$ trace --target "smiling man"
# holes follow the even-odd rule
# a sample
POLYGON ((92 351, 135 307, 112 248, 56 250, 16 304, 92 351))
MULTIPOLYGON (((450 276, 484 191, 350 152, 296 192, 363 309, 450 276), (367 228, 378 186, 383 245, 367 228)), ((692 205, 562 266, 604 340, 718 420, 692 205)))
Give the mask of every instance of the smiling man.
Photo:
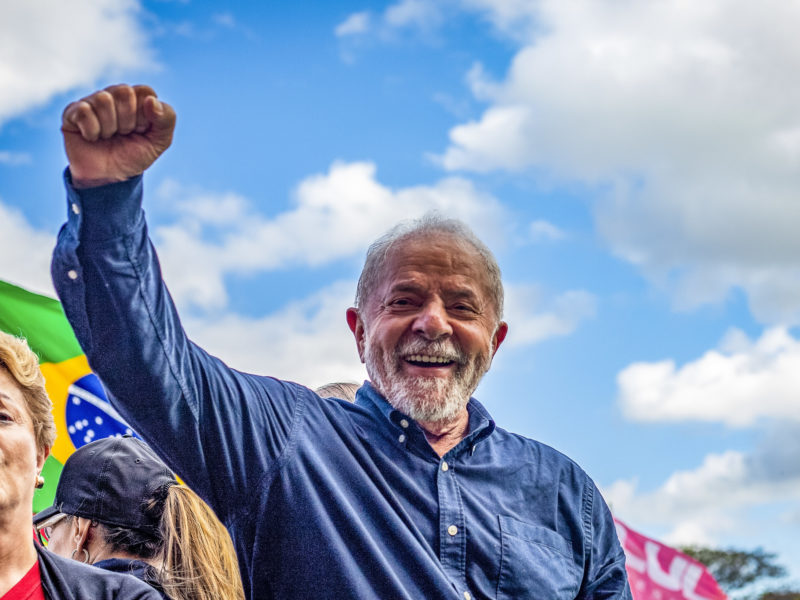
POLYGON ((347 311, 348 323, 355 336, 360 358, 366 365, 372 384, 391 405, 417 422, 435 451, 442 456, 464 438, 468 430, 468 400, 489 367, 493 356, 509 329, 500 319, 503 297, 499 268, 487 248, 462 223, 429 215, 418 221, 397 226, 370 247, 357 290, 356 307, 347 311))
POLYGON ((502 320, 503 292, 499 269, 489 250, 459 221, 433 216, 397 226, 370 247, 356 293, 356 305, 345 313, 371 380, 359 389, 355 402, 323 398, 299 384, 234 371, 187 339, 161 276, 142 211, 142 173, 170 145, 176 114, 146 86, 120 86, 98 92, 66 107, 62 127, 69 164, 65 177, 70 208, 53 259, 53 277, 67 314, 95 372, 103 379, 113 404, 162 457, 213 508, 232 533, 247 595, 252 598, 455 599, 630 599, 624 560, 610 513, 591 479, 575 463, 549 447, 500 429, 472 395, 509 330, 502 320))

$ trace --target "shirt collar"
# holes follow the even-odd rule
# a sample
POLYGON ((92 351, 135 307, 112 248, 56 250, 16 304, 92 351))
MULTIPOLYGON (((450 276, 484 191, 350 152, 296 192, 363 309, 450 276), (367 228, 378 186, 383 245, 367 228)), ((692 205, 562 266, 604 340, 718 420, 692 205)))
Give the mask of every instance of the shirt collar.
MULTIPOLYGON (((472 454, 477 444, 487 438, 496 428, 495 422, 484 406, 473 397, 469 401, 467 405, 469 416, 469 432, 448 454, 456 454, 466 449, 472 454)), ((365 381, 361 388, 357 391, 355 403, 364 408, 378 410, 381 415, 395 427, 401 428, 400 424, 404 419, 418 427, 412 419, 392 406, 374 387, 369 381, 365 381)))

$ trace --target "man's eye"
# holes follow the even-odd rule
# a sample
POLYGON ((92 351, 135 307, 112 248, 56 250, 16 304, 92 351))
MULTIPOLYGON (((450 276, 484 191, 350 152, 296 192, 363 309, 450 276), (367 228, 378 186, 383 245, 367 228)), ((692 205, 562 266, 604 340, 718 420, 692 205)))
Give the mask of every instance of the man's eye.
POLYGON ((464 304, 457 304, 452 307, 453 310, 460 312, 475 312, 475 310, 472 306, 464 304))

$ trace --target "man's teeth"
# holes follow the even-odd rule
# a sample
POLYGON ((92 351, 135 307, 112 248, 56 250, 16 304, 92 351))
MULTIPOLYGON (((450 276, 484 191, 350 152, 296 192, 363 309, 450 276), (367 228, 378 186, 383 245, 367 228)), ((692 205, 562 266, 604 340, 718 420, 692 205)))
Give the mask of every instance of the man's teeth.
POLYGON ((406 360, 411 362, 428 363, 432 363, 443 364, 452 362, 452 360, 448 358, 443 357, 439 357, 420 355, 409 355, 406 360))

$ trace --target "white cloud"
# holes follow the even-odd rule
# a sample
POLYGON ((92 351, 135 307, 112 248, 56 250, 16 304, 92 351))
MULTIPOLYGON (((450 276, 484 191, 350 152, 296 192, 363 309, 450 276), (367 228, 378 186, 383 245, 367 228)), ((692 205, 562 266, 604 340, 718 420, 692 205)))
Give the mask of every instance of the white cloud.
POLYGON ((739 287, 747 293, 750 309, 760 322, 776 324, 795 324, 800 322, 800 242, 791 223, 800 222, 800 204, 797 197, 797 183, 788 177, 763 178, 757 182, 759 175, 743 166, 736 173, 715 179, 711 176, 693 182, 676 174, 672 181, 648 184, 645 189, 632 193, 619 186, 615 196, 599 203, 597 210, 597 227, 617 254, 640 267, 649 278, 671 294, 678 309, 690 309, 702 304, 722 301, 727 298, 732 288, 739 287))
POLYGON ((438 24, 441 18, 440 9, 438 5, 428 0, 401 0, 401 1, 387 8, 384 15, 385 22, 392 27, 404 27, 413 26, 425 29, 438 24))
POLYGON ((151 66, 152 60, 145 33, 137 19, 141 7, 136 0, 96 0, 92 2, 65 2, 61 0, 42 0, 34 2, 10 2, 3 5, 3 17, 0 21, 0 78, 0 123, 35 106, 44 104, 55 95, 77 87, 94 85, 97 79, 116 76, 121 72, 151 66))
POLYGON ((459 178, 445 178, 432 185, 390 189, 375 179, 375 165, 366 162, 334 163, 328 173, 307 177, 296 188, 292 209, 270 218, 256 213, 245 199, 231 194, 218 196, 181 188, 171 183, 158 192, 179 210, 179 220, 172 225, 157 227, 154 233, 171 291, 178 302, 208 308, 224 306, 227 301, 223 277, 229 274, 251 274, 290 266, 305 265, 315 266, 363 253, 374 238, 400 220, 420 216, 431 209, 460 218, 472 226, 481 237, 489 242, 502 239, 499 230, 504 210, 494 198, 480 191, 469 181, 459 178))
POLYGON ((351 14, 341 23, 334 29, 336 37, 342 37, 366 33, 369 29, 370 23, 370 17, 369 13, 365 11, 351 14))
POLYGON ((32 163, 32 159, 31 155, 27 153, 4 151, 0 151, 0 163, 9 166, 14 166, 27 165, 32 163))
MULTIPOLYGON (((479 172, 488 172, 499 168, 518 169, 533 165, 534 155, 529 147, 531 140, 525 135, 528 118, 528 109, 523 106, 492 107, 485 112, 480 122, 472 122, 455 127, 449 134, 453 144, 441 161, 444 167, 450 169, 466 168, 479 172)), ((483 90, 491 84, 480 84, 483 90)))
POLYGON ((800 17, 800 5, 772 0, 757 5, 714 0, 694 4, 680 1, 624 3, 605 0, 519 2, 514 0, 463 0, 462 7, 485 11, 499 27, 526 16, 536 18, 506 75, 497 82, 475 67, 468 77, 476 97, 490 103, 480 119, 458 125, 450 131, 451 144, 439 158, 446 168, 485 171, 496 169, 530 169, 596 185, 608 197, 596 205, 597 227, 616 253, 639 266, 647 276, 670 290, 680 308, 722 300, 735 285, 746 290, 755 317, 770 323, 800 323, 800 240, 793 225, 800 222, 798 158, 800 154, 800 81, 794 75, 800 67, 800 44, 792 26, 800 17))
POLYGON ((477 11, 485 15, 499 31, 519 37, 526 35, 530 36, 535 30, 535 20, 538 14, 540 1, 536 0, 459 0, 459 4, 465 9, 477 11))
POLYGON ((775 328, 765 331, 759 339, 751 342, 739 331, 724 341, 720 348, 706 352, 702 357, 678 368, 672 360, 650 363, 633 363, 618 374, 619 401, 626 416, 639 421, 675 421, 694 420, 720 422, 736 427, 749 426, 764 418, 800 421, 800 343, 785 329, 775 328))
POLYGON ((19 210, 5 205, 0 199, 0 242, 2 246, 0 253, 0 276, 3 280, 23 287, 29 290, 54 297, 55 293, 51 280, 49 267, 52 249, 55 244, 55 237, 32 227, 19 210))
POLYGON ((230 313, 211 319, 184 318, 187 333, 202 347, 236 369, 298 382, 313 388, 334 381, 363 381, 366 377, 366 371, 359 361, 354 340, 345 320, 345 309, 352 304, 355 286, 354 280, 335 283, 300 301, 290 303, 274 313, 262 317, 250 318, 230 313))
POLYGON ((529 224, 529 231, 533 242, 550 242, 563 240, 567 237, 564 231, 551 223, 543 220, 535 220, 529 224))
POLYGON ((534 344, 549 338, 567 335, 573 332, 582 321, 595 315, 596 309, 596 301, 594 296, 587 292, 579 290, 565 292, 553 298, 545 298, 542 292, 537 286, 525 284, 506 284, 505 320, 509 323, 509 331, 506 343, 511 346, 524 346, 534 344))
POLYGON ((459 11, 476 12, 483 16, 502 33, 518 37, 533 31, 538 4, 537 0, 401 0, 388 6, 384 12, 383 23, 388 29, 413 28, 425 31, 458 17, 459 11))
POLYGON ((613 508, 615 514, 627 522, 666 530, 661 540, 674 545, 686 544, 717 545, 734 535, 744 539, 759 540, 768 533, 758 528, 781 527, 798 527, 787 518, 782 524, 777 522, 778 517, 785 514, 787 505, 792 506, 800 499, 800 463, 796 460, 800 450, 800 431, 796 426, 768 430, 759 447, 752 453, 733 451, 707 455, 700 466, 690 470, 677 471, 653 491, 640 491, 637 480, 620 480, 603 489, 603 495, 613 508), (758 509, 760 516, 752 514, 745 520, 745 516, 751 509, 758 509))
POLYGON ((383 13, 374 17, 367 11, 357 12, 350 15, 334 29, 335 35, 340 38, 359 36, 369 33, 375 34, 379 39, 386 41, 395 39, 395 34, 400 30, 410 30, 414 32, 426 32, 440 25, 443 21, 447 4, 442 2, 427 0, 401 0, 394 4, 390 4, 383 13))

